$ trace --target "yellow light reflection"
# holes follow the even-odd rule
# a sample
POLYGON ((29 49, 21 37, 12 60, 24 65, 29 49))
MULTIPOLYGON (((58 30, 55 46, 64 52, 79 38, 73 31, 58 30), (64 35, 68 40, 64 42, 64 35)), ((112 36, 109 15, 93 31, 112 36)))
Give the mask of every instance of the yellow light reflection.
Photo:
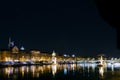
POLYGON ((99 73, 102 79, 104 76, 104 67, 99 67, 99 73))
POLYGON ((57 65, 52 65, 52 73, 54 77, 57 71, 57 65))
POLYGON ((12 67, 8 67, 6 68, 5 69, 5 73, 9 78, 11 73, 12 75, 13 73, 13 68, 12 67))
POLYGON ((31 66, 31 68, 32 76, 35 77, 35 66, 31 66))
POLYGON ((25 68, 23 66, 21 69, 22 73, 22 77, 24 77, 25 68))

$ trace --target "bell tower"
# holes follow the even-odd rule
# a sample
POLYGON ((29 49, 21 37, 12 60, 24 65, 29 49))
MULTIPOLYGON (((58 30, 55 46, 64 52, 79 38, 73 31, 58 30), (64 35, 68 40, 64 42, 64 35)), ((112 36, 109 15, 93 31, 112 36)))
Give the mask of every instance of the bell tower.
POLYGON ((53 51, 52 56, 52 63, 55 64, 57 63, 57 60, 55 51, 53 51))
POLYGON ((14 46, 14 41, 11 40, 11 37, 9 37, 8 48, 10 51, 14 46))

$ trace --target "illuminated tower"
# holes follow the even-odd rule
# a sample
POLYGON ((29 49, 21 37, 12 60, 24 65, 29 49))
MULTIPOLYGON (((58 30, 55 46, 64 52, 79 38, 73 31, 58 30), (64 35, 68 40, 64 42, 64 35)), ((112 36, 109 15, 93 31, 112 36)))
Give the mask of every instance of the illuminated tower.
POLYGON ((55 51, 53 51, 52 56, 52 63, 55 64, 57 63, 57 60, 55 51))
POLYGON ((10 49, 11 38, 9 36, 8 47, 10 49))
POLYGON ((9 38, 8 47, 10 50, 14 47, 14 41, 11 41, 11 38, 9 38))

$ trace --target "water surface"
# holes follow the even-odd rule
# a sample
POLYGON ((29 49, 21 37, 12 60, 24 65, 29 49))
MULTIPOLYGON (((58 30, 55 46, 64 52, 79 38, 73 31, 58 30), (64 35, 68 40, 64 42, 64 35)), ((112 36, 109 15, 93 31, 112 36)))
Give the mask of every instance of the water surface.
POLYGON ((34 66, 29 66, 13 67, 6 67, 0 68, 0 80, 120 80, 120 65, 109 64, 105 67, 97 67, 96 64, 64 64, 60 65, 48 65, 38 66, 40 65, 34 66))

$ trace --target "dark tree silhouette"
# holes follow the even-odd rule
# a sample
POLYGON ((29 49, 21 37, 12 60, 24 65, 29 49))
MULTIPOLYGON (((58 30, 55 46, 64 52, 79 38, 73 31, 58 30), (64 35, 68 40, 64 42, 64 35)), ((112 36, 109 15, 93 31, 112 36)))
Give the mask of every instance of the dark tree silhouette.
POLYGON ((119 29, 120 23, 120 7, 119 9, 120 5, 119 0, 94 0, 99 10, 100 15, 102 16, 105 21, 109 23, 112 27, 116 28, 117 32, 117 46, 120 50, 120 27, 119 29))

